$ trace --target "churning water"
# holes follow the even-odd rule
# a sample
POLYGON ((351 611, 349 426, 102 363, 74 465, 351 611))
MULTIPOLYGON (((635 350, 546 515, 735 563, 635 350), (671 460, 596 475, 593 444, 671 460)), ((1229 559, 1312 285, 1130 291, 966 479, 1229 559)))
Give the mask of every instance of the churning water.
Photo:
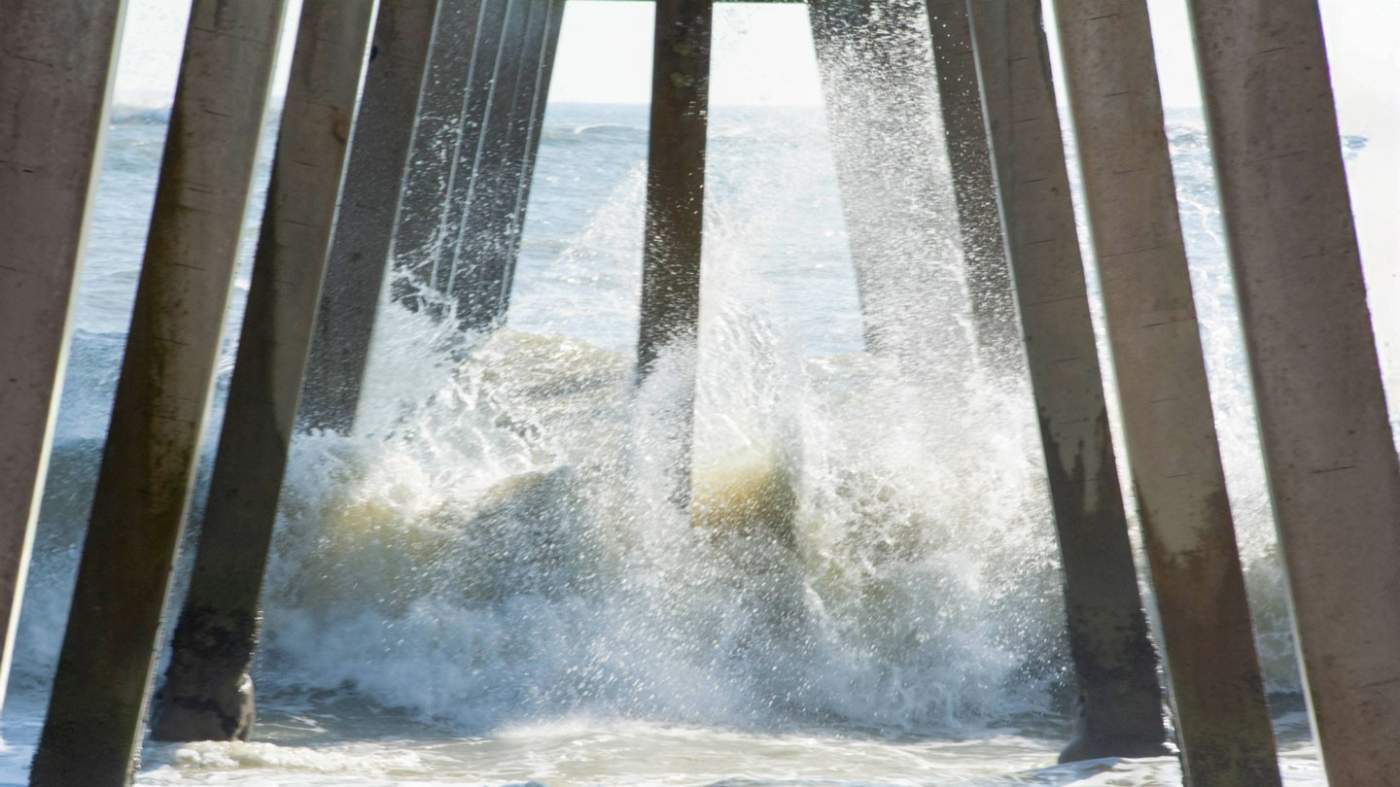
MULTIPOLYGON (((1180 780, 1172 759, 1053 766, 1073 694, 1064 638, 1056 550, 1029 392, 1021 379, 991 370, 940 378, 938 347, 926 368, 865 355, 855 287, 821 110, 715 108, 700 349, 676 348, 639 392, 631 385, 640 273, 646 110, 643 106, 551 106, 508 327, 490 337, 459 337, 392 305, 382 314, 361 427, 354 436, 310 435, 295 443, 266 593, 256 742, 146 746, 141 784, 887 784, 1160 784, 1180 780), (694 524, 666 504, 677 396, 689 368, 697 368, 694 524)), ((161 116, 137 112, 115 118, 79 300, 74 345, 4 725, 0 781, 24 781, 56 656, 133 294, 164 132, 161 116)), ((1299 702, 1285 604, 1256 447, 1200 118, 1173 113, 1169 129, 1246 572, 1290 784, 1323 782, 1299 702)), ((1351 167, 1369 166, 1366 139, 1345 138, 1351 167)), ((246 259, 229 325, 236 327, 247 278, 246 259)))

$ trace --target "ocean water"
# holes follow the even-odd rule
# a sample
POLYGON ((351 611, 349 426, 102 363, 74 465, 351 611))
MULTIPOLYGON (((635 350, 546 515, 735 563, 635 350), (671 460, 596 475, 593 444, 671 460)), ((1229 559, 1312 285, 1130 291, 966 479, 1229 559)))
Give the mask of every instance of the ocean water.
MULTIPOLYGON (((492 336, 454 336, 422 316, 385 304, 356 435, 305 435, 294 446, 265 596, 265 632, 256 672, 261 717, 252 743, 147 744, 139 784, 793 784, 1144 785, 1180 783, 1174 759, 1053 764, 1068 734, 1071 697, 1054 536, 1027 384, 1017 376, 979 367, 953 381, 939 375, 939 348, 930 348, 929 369, 868 356, 822 114, 818 108, 714 108, 700 347, 674 349, 640 391, 630 385, 640 282, 646 107, 559 104, 550 107, 508 325, 492 336), (666 504, 666 469, 675 463, 676 392, 692 368, 697 380, 694 523, 666 504)), ((41 722, 130 310, 164 133, 162 113, 130 110, 114 116, 78 300, 74 343, 3 725, 0 783, 22 783, 41 722)), ((1197 112, 1176 111, 1168 123, 1231 495, 1288 784, 1324 784, 1303 708, 1262 475, 1202 123, 1197 112)), ((1394 162, 1358 131, 1344 136, 1354 186, 1394 162)), ((220 374, 227 383, 258 211, 252 210, 220 374)), ((1378 316, 1394 294, 1387 261, 1369 261, 1378 316)), ((204 469, 221 414, 216 403, 204 469)))

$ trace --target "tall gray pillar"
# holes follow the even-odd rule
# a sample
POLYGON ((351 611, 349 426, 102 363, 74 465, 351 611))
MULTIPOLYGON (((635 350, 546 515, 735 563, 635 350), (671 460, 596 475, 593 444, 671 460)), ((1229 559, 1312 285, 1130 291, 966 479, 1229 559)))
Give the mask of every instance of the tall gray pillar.
POLYGON ((172 658, 156 700, 152 736, 160 740, 228 740, 248 738, 254 714, 250 669, 256 645, 259 599, 316 311, 343 179, 345 158, 376 4, 374 0, 307 0, 303 5, 259 244, 191 583, 174 634, 172 658))
POLYGON ((1020 331, 998 210, 998 205, 965 0, 926 0, 936 71, 940 111, 952 178, 974 330, 980 356, 993 368, 1016 374, 1023 374, 1020 331))
POLYGON ((356 119, 342 201, 324 283, 303 392, 303 416, 305 427, 347 433, 353 428, 390 252, 427 69, 441 0, 382 0, 373 36, 359 112, 356 119))
POLYGON ((157 634, 177 545, 187 513, 202 429, 212 390, 222 328, 284 14, 285 0, 253 0, 232 4, 218 0, 196 0, 192 10, 136 302, 68 622, 47 715, 32 766, 31 783, 37 787, 125 785, 137 760, 148 684, 156 652, 157 634))
POLYGON ((1256 787, 1280 784, 1275 742, 1263 687, 1216 434, 1166 136, 1146 0, 1056 0, 1057 18, 1083 179, 1085 203, 1104 301, 1131 472, 1155 592, 1184 772, 1189 785, 1256 787))
POLYGON ((523 232, 538 153, 544 133, 544 120, 566 0, 546 0, 549 9, 534 86, 530 93, 530 105, 528 109, 528 136, 521 154, 519 184, 512 217, 510 236, 511 243, 507 253, 504 281, 501 288, 501 305, 497 308, 503 320, 508 311, 513 285, 514 276, 523 239, 523 232))
POLYGON ((463 238, 463 223, 473 196, 484 145, 498 71, 507 64, 514 49, 504 45, 506 24, 512 8, 518 13, 522 0, 484 0, 476 47, 472 57, 471 79, 463 99, 463 118, 459 131, 444 213, 444 240, 435 265, 433 288, 445 296, 450 292, 455 265, 463 238))
POLYGON ((69 304, 86 238, 86 217, 102 147, 112 81, 115 46, 122 28, 125 0, 0 0, 0 127, 0 365, 5 381, 0 387, 0 525, 0 702, 3 706, 35 524, 42 494, 70 332, 69 304))
POLYGON ((933 51, 924 23, 923 0, 813 0, 808 7, 842 205, 863 313, 867 346, 876 352, 910 362, 913 367, 936 372, 938 383, 965 379, 974 352, 974 338, 967 324, 969 301, 965 271, 960 263, 956 200, 941 147, 929 132, 939 126, 933 51))
POLYGON ((544 47, 550 15, 550 0, 512 0, 507 16, 504 38, 481 138, 474 177, 463 215, 449 289, 451 300, 457 304, 457 321, 463 330, 485 330, 502 320, 503 291, 513 246, 513 223, 529 129, 531 102, 536 86, 540 54, 544 47))
POLYGON ((1316 0, 1192 0, 1190 8, 1222 205, 1258 409, 1260 433, 1281 546, 1287 568, 1299 648, 1315 730, 1330 783, 1337 785, 1387 785, 1400 783, 1400 607, 1400 475, 1376 351, 1342 157, 1322 27, 1316 0))
MULTIPOLYGON (((660 355, 668 349, 694 345, 698 339, 711 44, 713 7, 710 0, 659 0, 656 4, 642 280, 637 366, 639 381, 653 372, 660 355)), ((683 443, 681 466, 672 469, 671 501, 685 510, 690 506, 691 488, 690 448, 692 437, 694 388, 692 378, 677 407, 681 421, 675 428, 683 443)))
POLYGON ((413 310, 436 306, 441 299, 431 292, 447 231, 446 208, 464 119, 465 97, 473 81, 474 58, 481 33, 479 28, 492 0, 445 0, 434 35, 433 54, 423 85, 416 131, 403 187, 402 202, 392 244, 394 278, 391 284, 391 298, 413 310))
POLYGON ((1040 424, 1063 565, 1070 646, 1081 695, 1077 737, 1061 755, 1062 761, 1111 756, 1164 755, 1161 694, 1156 675, 1156 661, 1140 599, 1104 399, 1039 0, 968 0, 1009 254, 1040 424))

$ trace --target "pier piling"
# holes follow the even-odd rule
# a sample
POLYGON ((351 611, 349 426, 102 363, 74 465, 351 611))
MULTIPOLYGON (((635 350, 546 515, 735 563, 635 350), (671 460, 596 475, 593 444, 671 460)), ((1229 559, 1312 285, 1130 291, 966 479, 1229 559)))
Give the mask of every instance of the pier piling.
POLYGON ((463 215, 449 287, 450 299, 457 304, 457 322, 464 331, 481 331, 496 325, 504 318, 504 286, 511 276, 514 223, 532 118, 531 110, 537 87, 540 58, 545 46, 551 14, 551 0, 511 0, 501 49, 481 138, 474 177, 463 215))
POLYGON ((0 496, 0 702, 3 706, 39 504, 42 497, 71 330, 70 302, 86 240, 87 217, 101 154, 114 69, 115 47, 122 27, 125 0, 0 0, 0 131, 0 305, 0 496))
POLYGON ((1328 778, 1333 785, 1390 785, 1400 775, 1400 602, 1400 472, 1382 382, 1344 168, 1320 14, 1316 0, 1190 0, 1190 8, 1228 246, 1235 275, 1270 491, 1290 588, 1300 656, 1313 723, 1328 778))
POLYGON ((447 0, 381 0, 355 128, 330 259, 324 280, 303 393, 302 420, 307 428, 349 433, 354 426, 377 313, 398 218, 400 204, 440 8, 447 0))
POLYGON ((1039 0, 967 0, 1006 236, 1047 467, 1064 573, 1064 588, 1071 652, 1081 694, 1076 738, 1061 754, 1062 762, 1110 756, 1156 756, 1165 754, 1161 696, 1155 659, 1140 598, 1109 426, 1039 0))
POLYGON ((193 5, 135 306, 71 608, 47 714, 32 767, 30 783, 38 787, 126 785, 136 763, 149 680, 156 655, 157 634, 177 546, 187 513, 202 429, 212 391, 222 328, 285 9, 284 0, 253 0, 238 3, 198 0, 193 5))
POLYGON ((959 240, 953 186, 947 181, 941 141, 930 132, 938 127, 937 84, 931 42, 921 23, 925 12, 920 0, 813 0, 807 4, 842 206, 861 305, 867 348, 909 363, 909 367, 934 372, 938 382, 952 384, 967 377, 974 338, 965 326, 969 303, 966 277, 957 264, 959 240))
POLYGON ((512 150, 512 160, 520 173, 515 177, 518 187, 508 229, 508 245, 505 249, 504 279, 500 287, 501 301, 497 309, 502 321, 508 312, 515 273, 523 240, 523 231, 539 148, 544 132, 544 120, 566 0, 542 0, 548 8, 543 36, 539 41, 533 87, 522 93, 522 97, 528 95, 528 106, 522 103, 517 111, 525 114, 526 130, 521 147, 512 150))
POLYGON ((435 312, 440 299, 431 292, 437 275, 437 264, 448 233, 447 205, 470 94, 475 84, 475 58, 483 42, 492 35, 482 27, 490 24, 493 6, 503 5, 507 0, 445 0, 434 32, 433 53, 423 85, 417 124, 403 188, 402 201, 391 249, 394 278, 391 284, 391 298, 412 310, 428 307, 435 312))
MULTIPOLYGON (((657 0, 650 115, 643 265, 637 368, 639 381, 651 373, 662 352, 671 346, 692 345, 698 340, 712 19, 712 0, 657 0)), ((671 501, 688 510, 690 501, 690 450, 694 395, 693 380, 678 407, 684 422, 676 427, 684 443, 682 466, 676 468, 671 501)))
POLYGON ((483 150, 483 146, 498 70, 513 50, 505 45, 505 29, 511 7, 522 0, 483 0, 475 50, 472 54, 471 76, 463 102, 463 119, 460 125, 444 208, 444 237, 434 269, 433 288, 448 301, 459 249, 464 236, 463 224, 473 195, 483 150))
POLYGON ((1116 0, 1112 3, 1057 0, 1057 19, 1084 186, 1084 198, 1103 298, 1133 485, 1161 624, 1177 737, 1188 785, 1255 787, 1280 784, 1273 732, 1264 692, 1217 439, 1166 135, 1146 0, 1116 0))
POLYGON ((941 117, 953 184, 974 330, 980 356, 989 367, 1024 375, 1016 307, 998 209, 997 197, 965 0, 925 0, 932 41, 941 117))
POLYGON ((190 586, 175 628, 171 661, 157 698, 151 735, 160 741, 247 739, 255 712, 250 669, 256 645, 261 589, 316 311, 344 174, 345 159, 376 0, 306 0, 303 6, 248 300, 190 586))
MULTIPOLYGON (((260 628, 260 601, 294 429, 353 430, 388 271, 390 299, 470 336, 499 327, 508 313, 566 0, 304 0, 248 298, 197 553, 151 727, 155 740, 247 740, 255 718, 251 669, 260 628)), ((1079 692, 1076 733, 1059 760, 1167 755, 1162 689, 1134 565, 1039 0, 808 0, 809 16, 869 351, 954 399, 986 368, 1006 382, 1027 358, 1062 565, 1069 648, 1079 692)), ((1348 191, 1318 0, 1188 0, 1214 164, 1309 709, 1329 781, 1337 785, 1400 785, 1400 473, 1348 191)), ((136 769, 166 599, 190 501, 288 0, 193 0, 139 286, 53 687, 29 776, 34 787, 126 787, 136 769)), ((1133 487, 1158 609, 1185 785, 1277 787, 1282 781, 1223 471, 1165 127, 1147 0, 1053 0, 1133 487)), ((70 307, 101 155, 126 0, 0 0, 0 707, 4 694, 72 329, 70 307)), ((636 377, 640 399, 665 388, 664 438, 681 458, 664 470, 674 506, 690 509, 695 369, 658 370, 662 358, 699 342, 713 0, 656 0, 636 377)))

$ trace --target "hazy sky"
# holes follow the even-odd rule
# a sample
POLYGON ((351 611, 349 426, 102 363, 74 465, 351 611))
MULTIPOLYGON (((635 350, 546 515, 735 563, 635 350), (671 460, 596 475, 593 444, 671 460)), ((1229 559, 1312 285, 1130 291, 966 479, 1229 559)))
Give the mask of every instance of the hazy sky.
MULTIPOLYGON (((1320 0, 1342 131, 1369 136, 1368 166, 1353 170, 1351 186, 1364 255, 1400 284, 1400 223, 1394 220, 1395 206, 1400 203, 1400 49, 1393 40, 1400 27, 1400 0, 1320 0)), ((819 104, 819 87, 804 5, 720 4, 716 14, 716 38, 712 61, 712 100, 717 104, 819 104)), ((555 101, 644 103, 649 99, 652 20, 651 3, 596 0, 569 0, 551 94, 555 101)), ((126 104, 167 105, 171 97, 190 0, 128 0, 128 18, 118 75, 117 101, 126 104)), ((1149 0, 1164 102, 1169 107, 1200 106, 1185 0, 1149 0)), ((282 68, 285 75, 293 36, 284 36, 282 68)), ((1047 19, 1052 49, 1056 48, 1053 22, 1047 19)), ((297 14, 301 0, 291 0, 289 14, 297 14)), ((1051 57, 1058 71, 1058 51, 1051 57)))
MULTIPOLYGON (((1400 223, 1394 219, 1400 200, 1400 48, 1394 41, 1400 26, 1400 0, 1320 0, 1342 132, 1369 137, 1363 165, 1348 168, 1352 204, 1378 328, 1385 337, 1400 334, 1400 266, 1400 223), (1377 302, 1377 291, 1391 293, 1377 302)), ((717 104, 819 104, 819 85, 804 5, 719 4, 716 14, 716 37, 712 61, 712 101, 717 104)), ((553 101, 645 103, 649 99, 652 22, 651 3, 598 0, 568 0, 551 97, 553 101)), ((128 0, 128 17, 117 81, 118 103, 162 106, 170 103, 190 0, 128 0)), ((1185 0, 1149 0, 1164 104, 1171 108, 1200 106, 1185 0)), ((1058 82, 1062 85, 1053 19, 1046 19, 1058 82)), ((281 64, 285 76, 293 36, 284 36, 281 64)), ((290 0, 292 19, 299 12, 301 0, 290 0)))
MULTIPOLYGON (((817 75, 803 5, 757 5, 720 5, 717 11, 712 96, 715 103, 818 103, 817 75)), ((553 90, 554 98, 565 101, 644 102, 648 98, 652 11, 650 3, 571 0, 567 8, 553 90)), ((1393 40, 1400 26, 1400 3, 1395 0, 1322 0, 1343 127, 1400 128, 1400 49, 1393 40)), ((168 103, 190 0, 131 0, 118 85, 118 100, 129 103, 168 103)), ((1199 103, 1183 0, 1150 0, 1165 104, 1190 107, 1199 103)))

